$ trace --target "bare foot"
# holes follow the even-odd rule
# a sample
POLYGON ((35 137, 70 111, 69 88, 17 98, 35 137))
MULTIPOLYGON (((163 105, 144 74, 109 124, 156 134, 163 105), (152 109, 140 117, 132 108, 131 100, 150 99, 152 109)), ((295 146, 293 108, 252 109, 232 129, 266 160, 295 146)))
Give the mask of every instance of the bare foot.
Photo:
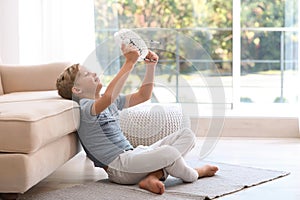
POLYGON ((147 177, 139 182, 139 187, 141 188, 157 194, 163 194, 165 190, 165 188, 164 184, 160 181, 158 177, 152 174, 149 174, 147 177))
POLYGON ((200 179, 202 177, 207 177, 214 176, 217 171, 218 171, 218 167, 210 165, 206 165, 200 168, 195 168, 198 173, 200 179))

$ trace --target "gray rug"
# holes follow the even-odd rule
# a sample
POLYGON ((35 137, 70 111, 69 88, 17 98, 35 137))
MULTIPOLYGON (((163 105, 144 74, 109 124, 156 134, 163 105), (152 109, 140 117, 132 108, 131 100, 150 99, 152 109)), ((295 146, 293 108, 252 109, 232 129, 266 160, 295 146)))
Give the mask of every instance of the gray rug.
MULTIPOLYGON (((124 186, 111 183, 107 180, 99 180, 98 182, 79 185, 54 191, 34 195, 30 196, 25 194, 21 196, 20 200, 121 200, 126 199, 143 200, 148 199, 161 200, 165 199, 180 200, 187 200, 192 199, 203 200, 212 199, 242 190, 242 189, 264 183, 290 174, 286 172, 247 167, 240 166, 221 163, 210 163, 218 166, 219 170, 215 176, 206 178, 202 178, 193 183, 184 183, 179 179, 170 176, 165 182, 166 190, 163 195, 157 195, 141 189, 136 186, 124 186)), ((189 161, 190 166, 199 166, 199 162, 200 161, 189 161)), ((200 163, 203 164, 203 160, 200 163)))

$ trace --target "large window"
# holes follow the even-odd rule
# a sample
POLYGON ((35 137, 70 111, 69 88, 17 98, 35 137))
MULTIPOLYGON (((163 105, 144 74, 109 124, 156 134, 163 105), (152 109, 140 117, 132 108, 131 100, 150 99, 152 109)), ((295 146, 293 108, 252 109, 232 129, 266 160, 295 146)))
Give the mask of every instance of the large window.
MULTIPOLYGON (((95 0, 96 44, 112 50, 104 52, 99 48, 97 55, 99 62, 105 65, 105 77, 107 82, 113 77, 122 62, 114 53, 118 53, 109 44, 112 40, 111 36, 117 31, 123 28, 131 29, 139 33, 147 44, 159 54, 160 60, 157 72, 155 89, 152 102, 177 102, 189 104, 193 103, 206 105, 213 104, 223 104, 231 108, 236 104, 245 103, 271 104, 276 103, 294 103, 298 101, 299 90, 298 77, 299 38, 298 11, 299 4, 297 0, 263 0, 257 1, 247 0, 235 1, 213 0, 201 0, 195 1, 187 0, 175 1, 177 0, 159 1, 95 0), (212 93, 217 92, 221 87, 224 92, 224 98, 213 97, 212 93)), ((133 90, 137 87, 141 80, 144 69, 140 64, 124 89, 133 90)))

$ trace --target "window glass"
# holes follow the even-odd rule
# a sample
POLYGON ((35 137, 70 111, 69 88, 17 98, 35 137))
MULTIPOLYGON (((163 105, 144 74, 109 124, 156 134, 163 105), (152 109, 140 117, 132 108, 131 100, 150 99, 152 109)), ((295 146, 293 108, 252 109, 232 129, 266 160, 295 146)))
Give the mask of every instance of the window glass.
MULTIPOLYGON (((174 0, 162 1, 130 0, 95 0, 96 44, 105 47, 97 49, 97 55, 99 62, 106 67, 104 80, 108 83, 121 66, 123 61, 115 47, 112 36, 116 31, 125 28, 134 30, 144 39, 149 47, 159 54, 160 60, 157 72, 155 89, 152 102, 172 102, 208 104, 223 103, 230 105, 234 103, 233 93, 238 94, 241 103, 293 103, 298 102, 298 61, 299 49, 298 42, 299 38, 298 11, 299 4, 297 0, 242 0, 238 2, 234 1, 214 0, 210 1, 202 0, 184 0, 180 1, 174 0), (241 49, 240 54, 241 66, 232 66, 232 45, 234 40, 241 40, 241 49), (232 74, 233 67, 240 68, 238 93, 234 90, 232 74), (239 19, 232 19, 232 3, 239 3, 241 10, 239 19), (212 99, 212 93, 219 88, 223 88, 225 94, 225 98, 212 99), (233 20, 240 20, 241 30, 232 30, 233 20), (233 31, 241 32, 241 38, 233 38, 233 31)), ((141 83, 145 67, 139 63, 125 88, 126 92, 134 91, 141 83)))
POLYGON ((262 0, 258 1, 248 0, 242 0, 241 3, 241 60, 241 102, 266 103, 293 103, 297 102, 298 96, 297 82, 298 70, 298 41, 299 37, 298 20, 298 0, 292 0, 288 1, 280 0, 262 0))
MULTIPOLYGON (((208 104, 215 103, 232 104, 232 2, 217 0, 212 1, 200 0, 194 1, 188 0, 148 1, 144 0, 134 1, 119 1, 95 0, 96 41, 98 45, 103 45, 107 39, 117 31, 124 28, 131 29, 138 33, 146 42, 149 47, 159 54, 160 59, 157 71, 156 82, 152 102, 171 102, 208 104), (221 88, 225 91, 225 98, 212 100, 212 93, 216 90, 221 88)), ((143 76, 144 68, 141 64, 138 64, 125 89, 129 91, 135 89, 140 83, 143 76)), ((117 68, 110 67, 106 72, 108 82, 123 62, 122 58, 113 62, 117 68), (116 66, 116 62, 121 63, 116 66)), ((97 51, 98 60, 105 58, 111 59, 109 55, 104 55, 104 51, 97 51)))

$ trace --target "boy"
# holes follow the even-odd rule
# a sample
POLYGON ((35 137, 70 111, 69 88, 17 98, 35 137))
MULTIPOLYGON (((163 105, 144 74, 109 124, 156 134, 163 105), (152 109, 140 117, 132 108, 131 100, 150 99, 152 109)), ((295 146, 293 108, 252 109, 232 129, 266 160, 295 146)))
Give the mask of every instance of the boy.
POLYGON ((122 88, 130 73, 134 67, 140 55, 138 49, 132 45, 122 45, 121 49, 125 58, 125 62, 117 74, 108 86, 103 95, 100 95, 102 85, 96 74, 89 71, 78 64, 73 65, 64 70, 57 80, 57 88, 59 93, 63 98, 70 99, 76 99, 80 105, 80 126, 78 132, 80 141, 88 157, 93 161, 95 166, 103 168, 107 172, 110 181, 121 184, 139 184, 139 187, 157 194, 163 194, 165 190, 163 182, 169 174, 175 177, 181 178, 184 182, 192 182, 201 177, 209 176, 213 176, 218 169, 216 166, 206 165, 202 167, 194 169, 186 165, 183 156, 187 154, 195 145, 195 137, 193 132, 189 129, 184 129, 174 133, 148 147, 140 146, 133 148, 129 141, 124 136, 119 124, 118 117, 118 110, 130 107, 146 101, 151 98, 154 82, 155 68, 158 61, 158 56, 150 50, 145 59, 146 67, 146 71, 144 79, 141 86, 137 92, 125 96, 120 94, 122 88))

